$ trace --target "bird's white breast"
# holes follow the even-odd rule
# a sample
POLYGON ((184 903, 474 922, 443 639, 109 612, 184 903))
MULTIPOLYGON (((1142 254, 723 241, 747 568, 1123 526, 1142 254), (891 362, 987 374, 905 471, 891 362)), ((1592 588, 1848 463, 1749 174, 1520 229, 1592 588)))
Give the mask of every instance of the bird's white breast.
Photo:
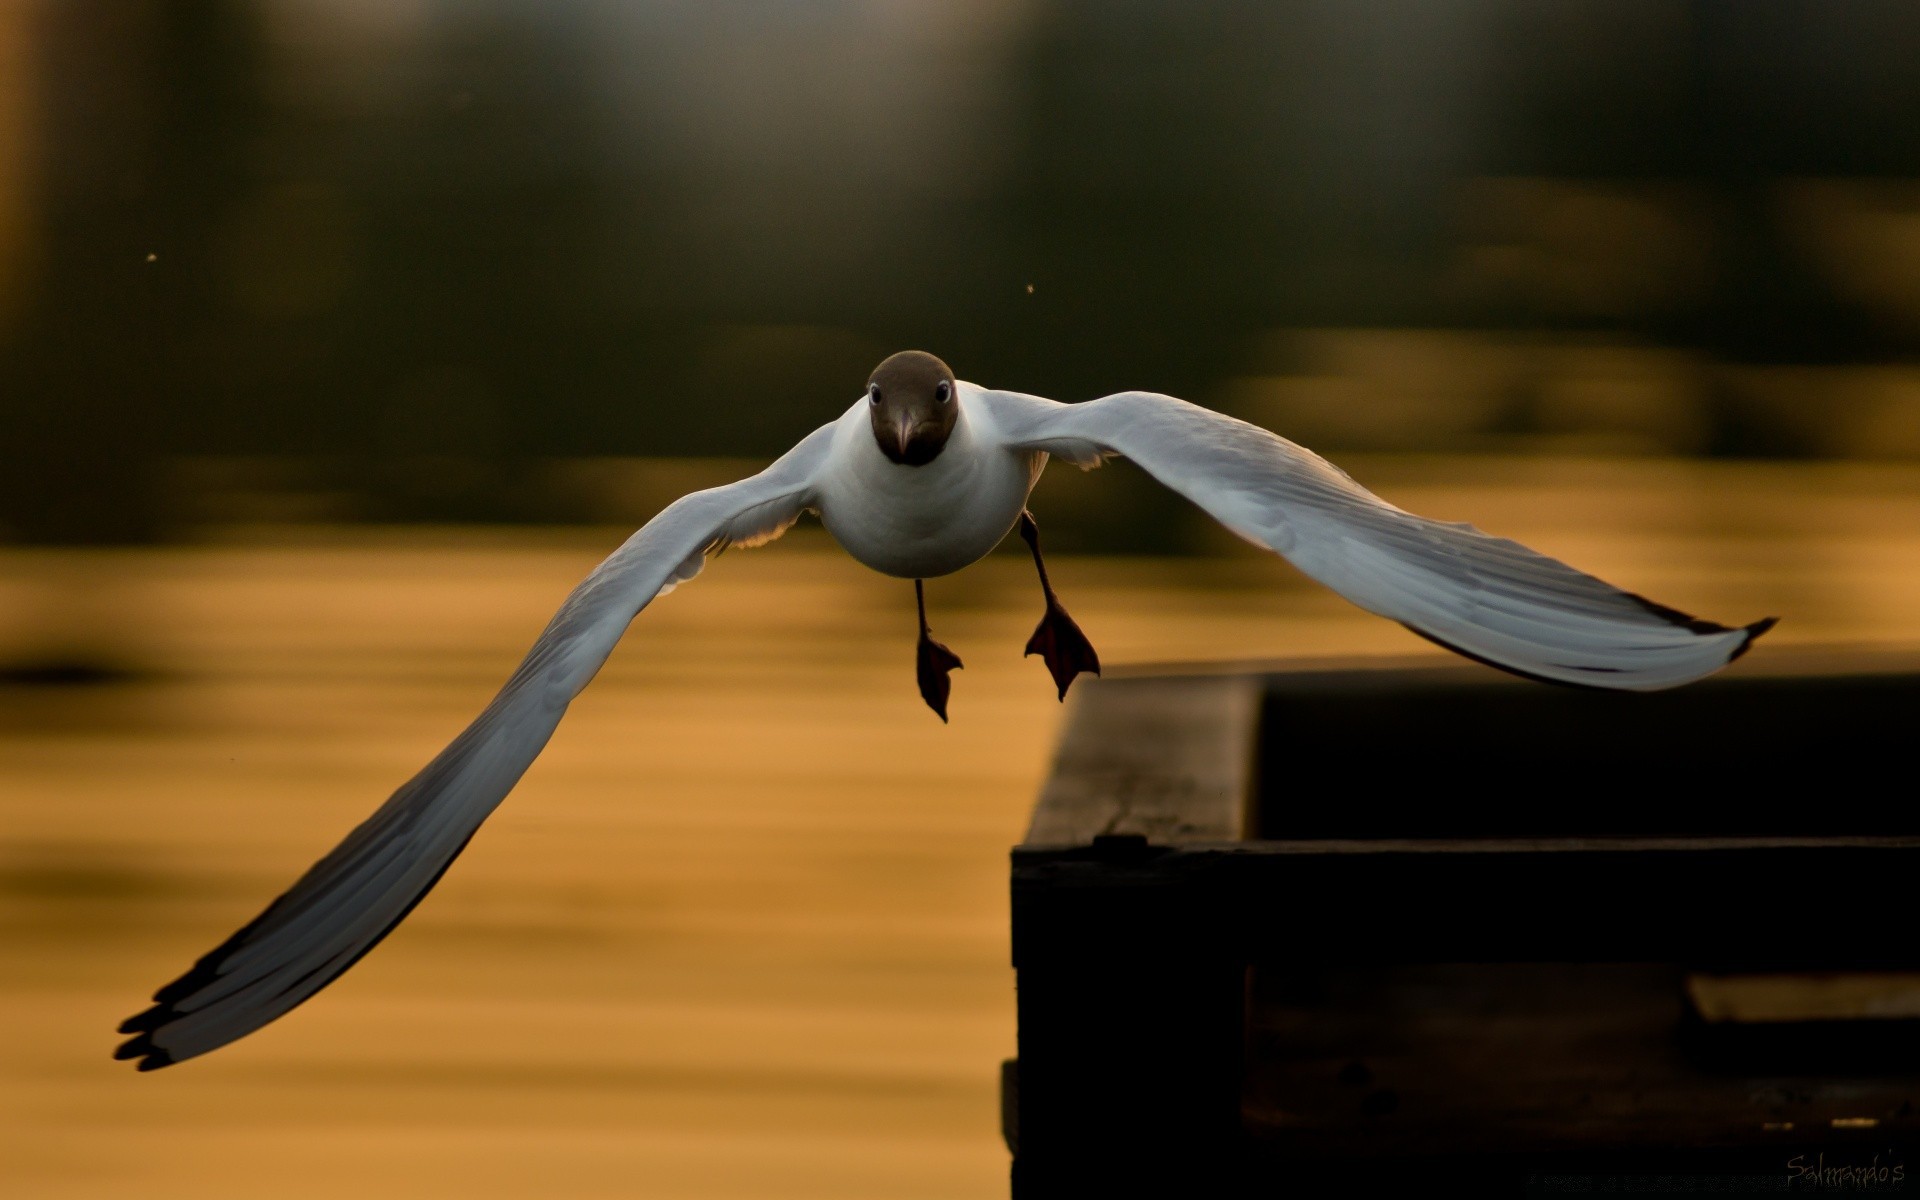
POLYGON ((822 524, 851 556, 872 569, 901 578, 929 578, 953 573, 989 553, 1011 531, 1044 464, 1045 455, 1010 450, 1000 443, 987 415, 973 399, 977 389, 962 383, 958 400, 963 410, 947 443, 935 460, 917 467, 892 463, 880 449, 872 433, 864 399, 839 420, 829 461, 816 485, 822 524))

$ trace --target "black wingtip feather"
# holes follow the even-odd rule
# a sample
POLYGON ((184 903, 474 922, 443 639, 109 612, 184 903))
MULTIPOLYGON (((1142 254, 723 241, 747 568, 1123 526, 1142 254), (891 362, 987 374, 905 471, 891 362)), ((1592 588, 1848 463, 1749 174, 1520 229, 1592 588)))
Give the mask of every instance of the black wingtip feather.
MULTIPOLYGON (((1628 593, 1631 598, 1662 617, 1703 636, 1744 631, 1746 636, 1728 658, 1729 664, 1743 656, 1757 639, 1775 626, 1780 618, 1768 617, 1745 626, 1740 630, 1699 619, 1628 593)), ((1405 628, 1424 639, 1468 659, 1510 674, 1537 682, 1586 690, 1612 690, 1572 681, 1545 677, 1495 661, 1463 648, 1409 623, 1400 622, 1405 628)), ((1606 668, 1584 668, 1597 671, 1611 670, 1606 668)))
POLYGON ((1704 636, 1744 631, 1747 635, 1740 645, 1729 657, 1728 662, 1734 661, 1745 654, 1755 640, 1777 624, 1779 617, 1767 617, 1738 629, 1693 616, 1633 593, 1624 593, 1633 601, 1649 612, 1690 631, 1704 636))
POLYGON ((1625 592, 1626 597, 1650 613, 1678 626, 1703 636, 1733 632, 1734 628, 1715 622, 1700 618, 1634 593, 1625 592))
POLYGON ((136 1071, 143 1073, 150 1072, 174 1065, 176 1061, 163 1051, 156 1050, 136 1065, 136 1071))
POLYGON ((1779 617, 1768 617, 1743 627, 1747 636, 1728 658, 1729 663, 1745 655, 1756 640, 1774 627, 1779 621, 1779 617))
MULTIPOLYGON (((137 1071, 156 1071, 160 1068, 170 1068, 179 1060, 170 1052, 154 1044, 154 1035, 143 1029, 137 1035, 112 1048, 115 1062, 124 1062, 130 1058, 139 1058, 134 1067, 137 1071)), ((135 1020, 148 1020, 157 1025, 173 1015, 156 1009, 141 1013, 135 1020)))
POLYGON ((154 1045, 149 1034, 143 1033, 119 1045, 112 1054, 115 1060, 139 1059, 135 1068, 141 1072, 148 1072, 173 1065, 176 1061, 169 1052, 154 1045))
POLYGON ((123 1034, 134 1034, 148 1032, 156 1028, 167 1019, 167 1011, 161 1006, 156 1005, 123 1021, 117 1031, 123 1034))
MULTIPOLYGON (((272 915, 284 900, 284 896, 274 901, 265 911, 196 962, 185 974, 154 993, 154 1006, 122 1022, 118 1032, 136 1034, 114 1051, 115 1060, 142 1058, 136 1068, 142 1072, 160 1069, 183 1061, 151 1041, 155 1033, 180 1014, 176 1004, 220 977, 220 968, 228 956, 272 915)), ((327 971, 326 977, 301 1002, 352 967, 374 949, 417 907, 469 845, 473 835, 469 833, 436 871, 380 931, 347 960, 330 968, 324 965, 295 981, 290 987, 303 985, 322 969, 327 971)))

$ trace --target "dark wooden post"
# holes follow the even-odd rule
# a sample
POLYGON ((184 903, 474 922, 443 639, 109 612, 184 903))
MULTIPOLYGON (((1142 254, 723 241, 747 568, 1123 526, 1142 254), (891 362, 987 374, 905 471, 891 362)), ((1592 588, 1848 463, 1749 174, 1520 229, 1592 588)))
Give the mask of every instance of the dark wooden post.
POLYGON ((1101 683, 1083 693, 1028 838, 1013 854, 1013 954, 1018 980, 1020 1056, 1006 1076, 1015 1197, 1195 1193, 1224 1183, 1238 1160, 1245 965, 1230 938, 1222 891, 1201 874, 1162 868, 1172 846, 1234 841, 1243 837, 1257 694, 1247 679, 1217 678, 1129 687, 1124 680, 1101 683))
POLYGON ((1020 1052, 1015 1071, 1018 1103, 1015 1197, 1126 1195, 1125 1185, 1150 1185, 1164 1194, 1190 1194, 1198 1182, 1218 1183, 1238 1155, 1245 968, 1224 939, 1215 890, 1155 869, 1157 850, 1136 834, 1103 838, 1081 858, 1025 858, 1014 889, 1020 1052))

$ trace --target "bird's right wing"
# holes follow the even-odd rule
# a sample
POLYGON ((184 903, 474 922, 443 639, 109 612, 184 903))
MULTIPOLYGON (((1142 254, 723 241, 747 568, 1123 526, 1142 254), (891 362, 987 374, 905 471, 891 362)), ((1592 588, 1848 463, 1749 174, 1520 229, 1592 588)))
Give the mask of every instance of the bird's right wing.
POLYGON ((543 749, 572 700, 595 675, 630 622, 652 599, 700 572, 707 553, 730 544, 753 545, 777 537, 814 503, 813 480, 826 457, 833 426, 815 432, 758 476, 680 498, 650 521, 574 589, 494 700, 452 743, 254 919, 155 994, 153 1005, 120 1026, 130 1037, 114 1054, 148 1071, 205 1053, 255 1030, 295 1007, 343 973, 391 931, 427 893, 543 749))
POLYGON ((981 393, 999 437, 1014 451, 1038 451, 1088 466, 1111 454, 1127 458, 1250 542, 1279 553, 1308 575, 1355 603, 1450 649, 1509 671, 1554 682, 1613 689, 1652 690, 1688 683, 1721 668, 1774 623, 1771 619, 1738 629, 1703 621, 1633 594, 1510 540, 1488 535, 1468 525, 1433 521, 1396 508, 1369 492, 1323 458, 1256 426, 1165 395, 1131 392, 1073 405, 1015 393, 981 393))

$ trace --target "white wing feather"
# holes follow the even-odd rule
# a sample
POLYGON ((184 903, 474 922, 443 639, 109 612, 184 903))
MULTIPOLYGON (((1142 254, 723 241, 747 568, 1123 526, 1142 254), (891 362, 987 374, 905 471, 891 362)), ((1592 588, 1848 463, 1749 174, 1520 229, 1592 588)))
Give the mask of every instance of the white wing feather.
POLYGON ((244 1036, 289 1011, 335 979, 388 934, 428 892, 545 746, 572 700, 595 675, 633 618, 655 597, 699 573, 708 551, 731 544, 752 545, 775 538, 813 504, 812 481, 827 452, 831 425, 812 434, 765 471, 747 480, 682 497, 646 524, 571 593, 503 688, 469 727, 261 914, 154 996, 154 1005, 121 1026, 131 1036, 115 1053, 147 1071, 193 1057, 244 1036))
POLYGON ((1316 454, 1260 428, 1172 397, 1132 391, 1073 406, 1015 393, 983 392, 982 396, 1002 437, 1017 451, 1040 450, 1087 467, 1110 455, 1124 456, 1205 510, 1237 535, 1284 556, 1305 573, 1368 611, 1396 620, 1443 646, 1501 668, 1547 681, 1613 689, 1652 690, 1684 684, 1722 668, 1774 623, 1770 619, 1739 629, 1703 621, 1630 593, 1518 544, 1465 525, 1428 520, 1387 504, 1316 454))

